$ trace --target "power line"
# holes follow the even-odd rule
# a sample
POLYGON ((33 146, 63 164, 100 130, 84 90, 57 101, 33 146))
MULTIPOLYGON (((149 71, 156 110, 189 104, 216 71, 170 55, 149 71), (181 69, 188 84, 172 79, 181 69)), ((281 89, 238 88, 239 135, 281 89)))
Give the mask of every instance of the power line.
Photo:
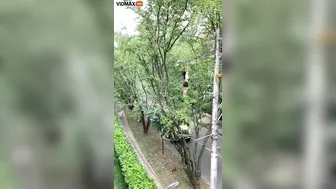
POLYGON ((178 64, 183 63, 189 62, 193 60, 203 60, 209 58, 209 56, 213 56, 213 53, 206 53, 208 54, 204 54, 196 57, 189 58, 184 60, 178 60, 177 62, 178 64))

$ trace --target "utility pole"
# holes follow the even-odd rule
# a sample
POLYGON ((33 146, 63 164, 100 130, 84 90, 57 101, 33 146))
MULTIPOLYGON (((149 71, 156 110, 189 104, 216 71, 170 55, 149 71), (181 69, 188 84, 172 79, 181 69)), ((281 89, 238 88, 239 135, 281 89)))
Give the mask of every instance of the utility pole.
POLYGON ((218 127, 217 123, 218 119, 218 110, 219 90, 219 73, 220 53, 220 48, 219 44, 220 36, 220 32, 219 28, 216 29, 215 38, 215 45, 216 43, 215 49, 216 47, 215 56, 214 76, 213 85, 213 92, 212 113, 212 143, 211 164, 210 185, 211 189, 217 189, 217 172, 218 172, 217 167, 218 161, 217 163, 218 153, 217 155, 218 147, 218 143, 217 145, 218 139, 218 127))
POLYGON ((311 34, 312 40, 310 44, 309 51, 307 87, 307 105, 305 132, 305 146, 303 180, 303 188, 308 189, 319 189, 324 188, 325 174, 325 156, 326 152, 325 133, 326 125, 324 116, 326 93, 326 68, 327 64, 325 44, 323 39, 316 40, 317 36, 327 31, 328 27, 327 18, 328 0, 319 0, 317 1, 312 1, 311 8, 311 24, 312 22, 311 34))

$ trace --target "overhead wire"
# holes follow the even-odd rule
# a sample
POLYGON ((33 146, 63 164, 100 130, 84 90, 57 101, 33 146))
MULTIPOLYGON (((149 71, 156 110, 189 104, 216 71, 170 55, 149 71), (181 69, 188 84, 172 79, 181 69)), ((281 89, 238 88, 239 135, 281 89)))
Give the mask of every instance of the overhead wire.
POLYGON ((201 60, 203 60, 208 58, 210 58, 208 57, 212 55, 213 57, 213 53, 206 53, 208 54, 204 54, 196 57, 189 58, 184 60, 179 60, 175 63, 181 64, 192 61, 193 60, 198 60, 196 59, 201 60))

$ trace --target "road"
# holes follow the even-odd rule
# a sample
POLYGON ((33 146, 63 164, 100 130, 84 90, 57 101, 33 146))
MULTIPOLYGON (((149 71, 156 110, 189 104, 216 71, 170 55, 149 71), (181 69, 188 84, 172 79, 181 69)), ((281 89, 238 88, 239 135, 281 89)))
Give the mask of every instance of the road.
MULTIPOLYGON (((203 154, 201 165, 202 178, 207 182, 210 184, 210 180, 211 154, 211 145, 212 141, 209 137, 206 147, 207 146, 203 154)), ((218 156, 217 167, 218 165, 217 180, 217 189, 222 188, 222 158, 218 156)), ((167 145, 174 153, 178 154, 178 153, 173 144, 167 141, 165 142, 167 145)), ((194 146, 195 142, 196 141, 192 140, 188 143, 192 153, 194 150, 194 146)), ((199 138, 206 136, 206 130, 207 129, 203 128, 200 131, 199 136, 200 134, 199 138)), ((218 141, 218 146, 220 146, 221 148, 222 143, 222 139, 220 134, 219 136, 218 141)), ((199 143, 203 144, 203 140, 200 140, 199 143)), ((205 123, 209 122, 209 120, 204 120, 205 123)), ((193 137, 195 138, 195 133, 192 133, 193 137)), ((198 145, 198 150, 200 149, 200 145, 198 145)))

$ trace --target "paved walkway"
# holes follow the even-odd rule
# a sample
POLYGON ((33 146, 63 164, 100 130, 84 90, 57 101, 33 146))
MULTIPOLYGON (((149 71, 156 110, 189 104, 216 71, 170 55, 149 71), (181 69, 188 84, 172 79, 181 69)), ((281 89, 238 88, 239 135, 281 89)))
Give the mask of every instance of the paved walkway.
POLYGON ((163 188, 159 179, 150 165, 143 154, 142 154, 141 150, 136 141, 130 129, 126 118, 124 113, 119 113, 118 116, 120 120, 124 130, 127 138, 131 145, 135 151, 141 164, 142 164, 149 175, 155 182, 158 188, 159 189, 163 189, 163 188), (124 116, 121 116, 122 115, 124 116))

